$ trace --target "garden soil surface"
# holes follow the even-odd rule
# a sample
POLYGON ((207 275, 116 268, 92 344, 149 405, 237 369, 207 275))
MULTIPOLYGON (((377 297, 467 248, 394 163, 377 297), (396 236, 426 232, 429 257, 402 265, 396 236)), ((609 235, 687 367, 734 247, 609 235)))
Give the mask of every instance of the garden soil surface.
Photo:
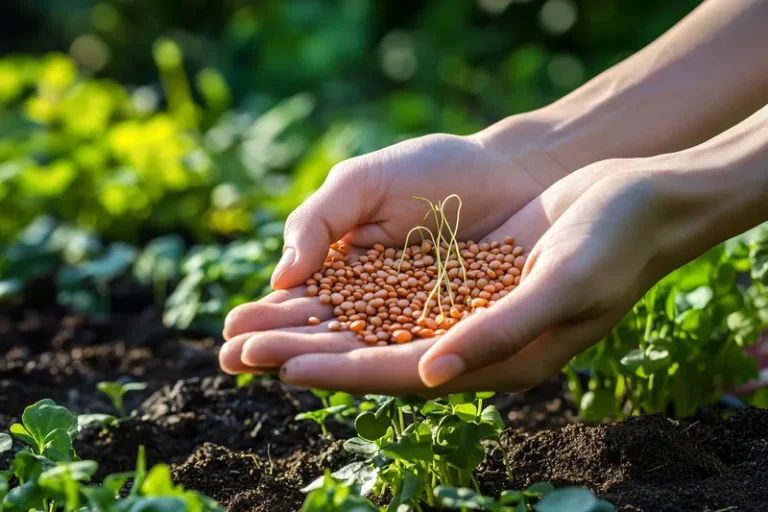
MULTIPOLYGON (((320 405, 310 393, 270 381, 255 382, 242 388, 219 371, 216 352, 221 340, 181 334, 163 328, 159 312, 142 297, 115 302, 122 310, 106 322, 68 313, 53 303, 53 293, 37 293, 23 301, 1 307, 0 316, 0 430, 5 431, 21 414, 25 406, 48 397, 78 413, 113 413, 109 400, 94 387, 101 380, 129 379, 148 383, 147 390, 126 395, 126 406, 136 414, 107 431, 90 427, 80 433, 75 447, 82 458, 99 461, 99 475, 133 469, 139 445, 145 445, 149 463, 170 463, 176 482, 211 496, 230 511, 299 512, 304 496, 299 489, 321 475, 323 468, 338 468, 351 460, 339 441, 351 433, 345 425, 331 425, 331 437, 322 437, 316 424, 293 420, 297 413, 320 405)), ((580 424, 558 378, 524 394, 496 396, 496 402, 509 423, 502 440, 513 469, 512 481, 508 480, 499 450, 491 451, 477 474, 484 494, 495 495, 504 489, 521 488, 538 481, 549 481, 557 486, 578 485, 588 487, 623 511, 768 511, 768 410, 743 409, 725 418, 715 415, 678 423, 658 415, 631 418, 620 423, 591 426, 580 424)), ((0 456, 0 470, 9 463, 0 456)))

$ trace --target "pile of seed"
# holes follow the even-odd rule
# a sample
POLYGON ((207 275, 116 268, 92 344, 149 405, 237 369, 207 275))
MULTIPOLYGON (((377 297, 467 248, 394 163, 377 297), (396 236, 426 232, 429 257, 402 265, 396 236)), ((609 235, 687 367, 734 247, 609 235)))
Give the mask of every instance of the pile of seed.
MULTIPOLYGON (((308 297, 317 297, 322 304, 332 305, 336 320, 327 323, 330 331, 351 330, 368 344, 406 343, 416 338, 429 338, 442 334, 467 316, 485 310, 517 287, 526 260, 522 247, 514 246, 515 238, 507 237, 503 243, 496 241, 477 244, 472 241, 456 243, 450 251, 446 243, 437 251, 429 241, 403 249, 386 248, 378 244, 361 256, 350 252, 349 247, 336 243, 331 246, 328 257, 322 269, 306 281, 308 297), (461 260, 457 256, 457 247, 461 260)), ((313 317, 308 320, 309 325, 317 325, 319 320, 313 317)))

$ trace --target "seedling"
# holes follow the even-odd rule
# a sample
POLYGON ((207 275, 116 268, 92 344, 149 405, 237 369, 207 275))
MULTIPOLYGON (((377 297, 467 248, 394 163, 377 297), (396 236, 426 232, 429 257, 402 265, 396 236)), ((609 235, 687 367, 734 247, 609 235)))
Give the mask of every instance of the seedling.
MULTIPOLYGON (((145 510, 164 512, 188 511, 205 512, 222 511, 213 500, 173 484, 170 469, 167 465, 158 465, 147 471, 144 447, 140 447, 135 471, 108 475, 100 486, 88 484, 98 467, 97 462, 80 460, 72 447, 72 440, 77 430, 77 417, 65 408, 57 405, 48 398, 26 408, 22 417, 22 423, 11 426, 11 434, 27 446, 16 453, 10 466, 10 471, 0 472, 0 509, 4 512, 20 512, 39 511, 43 512, 96 510, 106 512, 119 512, 145 510), (126 482, 133 478, 133 485, 128 497, 122 499, 120 492, 126 482)), ((0 434, 0 453, 12 450, 12 439, 6 434, 0 434)))
POLYGON ((338 420, 342 421, 357 413, 369 403, 364 402, 357 407, 354 397, 345 393, 337 392, 329 392, 321 390, 311 390, 321 401, 323 408, 298 414, 295 418, 297 420, 312 420, 320 426, 323 436, 328 434, 326 422, 329 417, 333 417, 338 420))
POLYGON ((464 511, 471 510, 485 510, 491 512, 524 512, 531 510, 538 512, 612 512, 616 509, 612 504, 606 501, 597 499, 592 492, 586 489, 577 487, 568 487, 556 489, 549 483, 536 483, 522 491, 503 491, 498 500, 485 496, 471 489, 441 486, 435 489, 435 494, 444 508, 464 511))
MULTIPOLYGON (((482 401, 494 393, 469 393, 452 395, 444 399, 429 401, 410 396, 399 398, 380 397, 374 400, 378 405, 373 409, 359 413, 355 421, 355 428, 358 436, 343 443, 346 450, 361 456, 364 460, 351 463, 332 475, 338 479, 358 478, 363 496, 369 492, 380 495, 389 490, 393 495, 394 510, 400 505, 417 505, 420 499, 434 506, 433 490, 436 485, 469 486, 479 487, 472 473, 486 456, 482 441, 499 442, 504 423, 494 406, 482 407, 482 401)), ((303 490, 311 491, 324 484, 321 478, 303 490)))
POLYGON ((107 395, 110 399, 113 405, 120 417, 125 417, 126 413, 124 405, 124 396, 127 392, 134 391, 140 391, 146 389, 146 383, 132 382, 125 383, 105 381, 97 383, 97 389, 107 395))
POLYGON ((414 199, 425 201, 429 206, 429 210, 424 217, 424 221, 432 214, 435 220, 436 231, 434 232, 427 227, 422 225, 412 228, 407 234, 404 248, 398 267, 398 273, 400 273, 411 234, 417 232, 423 235, 422 250, 427 253, 434 248, 437 270, 436 286, 429 293, 420 318, 423 322, 429 313, 431 300, 436 300, 440 312, 444 317, 448 317, 443 309, 443 300, 442 290, 446 291, 452 306, 454 305, 454 294, 451 287, 451 280, 448 276, 448 271, 446 264, 452 252, 455 254, 465 284, 468 276, 456 237, 459 225, 462 202, 458 195, 453 194, 440 201, 435 205, 429 199, 413 195, 414 199), (451 199, 455 199, 458 204, 455 222, 452 227, 445 212, 445 206, 451 199), (449 231, 447 236, 445 230, 449 231))

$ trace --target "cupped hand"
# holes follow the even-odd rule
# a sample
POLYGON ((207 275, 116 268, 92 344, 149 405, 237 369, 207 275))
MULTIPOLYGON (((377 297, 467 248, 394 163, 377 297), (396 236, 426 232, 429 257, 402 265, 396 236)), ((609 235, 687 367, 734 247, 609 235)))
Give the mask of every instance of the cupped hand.
MULTIPOLYGON (((293 341, 308 333, 323 333, 324 325, 310 330, 305 326, 310 315, 326 320, 332 317, 331 309, 319 305, 316 300, 305 297, 303 283, 324 263, 330 243, 343 239, 350 245, 368 248, 377 242, 387 246, 402 246, 411 227, 425 223, 426 203, 414 200, 412 196, 423 196, 435 202, 453 194, 459 194, 463 203, 458 234, 460 238, 478 238, 500 226, 513 214, 566 174, 566 170, 539 148, 548 130, 546 123, 522 115, 505 123, 504 136, 516 139, 515 150, 505 148, 487 131, 468 137, 433 135, 409 140, 370 154, 345 161, 334 168, 321 188, 295 211, 286 222, 284 254, 273 275, 272 284, 276 291, 260 301, 244 305, 232 311, 226 321, 224 336, 228 341, 220 358, 224 369, 236 373, 246 369, 239 356, 247 333, 269 331, 274 340, 291 336, 293 341)), ((288 342, 281 353, 263 360, 260 350, 246 350, 250 368, 280 366, 287 356, 301 352, 287 350, 294 345, 288 342)), ((354 338, 351 343, 327 343, 318 335, 317 350, 346 350, 359 347, 354 338)), ((449 216, 454 219, 456 203, 451 202, 449 216)), ((262 346, 254 341, 249 347, 262 346)))
MULTIPOLYGON (((326 326, 298 326, 263 332, 238 333, 224 346, 222 363, 229 372, 247 371, 254 367, 282 365, 280 378, 296 385, 361 393, 437 395, 455 391, 484 390, 513 391, 526 390, 561 369, 570 358, 604 336, 648 288, 669 270, 660 255, 668 240, 662 238, 667 208, 655 174, 639 170, 634 161, 609 161, 589 166, 557 182, 486 236, 490 241, 523 232, 533 248, 520 286, 490 309, 466 319, 440 338, 387 347, 370 347, 360 344, 351 332, 329 333, 326 326)), ((329 320, 332 316, 314 299, 301 297, 301 289, 277 292, 249 312, 261 313, 264 325, 276 322, 283 326, 289 317, 305 321, 310 315, 329 320), (267 311, 283 311, 284 319, 268 318, 267 311)))

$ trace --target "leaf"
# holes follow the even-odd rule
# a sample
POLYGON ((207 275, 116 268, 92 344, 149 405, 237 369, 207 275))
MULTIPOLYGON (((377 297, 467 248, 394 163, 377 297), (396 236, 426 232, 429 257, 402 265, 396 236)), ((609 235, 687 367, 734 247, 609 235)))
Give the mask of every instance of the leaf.
POLYGON ((44 441, 42 455, 54 461, 71 461, 75 459, 75 455, 72 442, 73 441, 68 431, 63 428, 59 428, 54 430, 47 435, 44 441))
POLYGON ((456 488, 444 486, 438 486, 434 491, 435 498, 438 498, 443 506, 448 508, 455 509, 491 510, 495 508, 495 502, 490 498, 481 495, 472 489, 464 488, 456 488))
POLYGON ((416 441, 410 437, 405 437, 396 442, 386 446, 380 451, 384 455, 396 459, 408 461, 431 461, 434 457, 431 440, 416 441))
POLYGON ((360 454, 370 457, 376 455, 380 448, 374 443, 355 437, 345 441, 343 445, 345 450, 351 453, 360 454))
POLYGON ((47 448, 56 451, 67 451, 65 438, 69 439, 69 448, 78 430, 77 417, 65 408, 57 405, 51 399, 45 399, 25 408, 22 417, 22 422, 26 433, 15 425, 11 427, 11 432, 18 438, 34 447, 39 455, 47 448), (34 443, 28 442, 30 437, 34 443))
POLYGON ((0 454, 1 454, 12 449, 13 445, 13 438, 9 435, 4 433, 0 433, 0 454))
POLYGON ((634 349, 625 354, 620 360, 620 364, 627 368, 631 372, 636 374, 642 367, 645 361, 645 352, 640 349, 634 349))
POLYGON ((481 422, 488 424, 493 426, 495 430, 499 433, 505 428, 505 423, 498 410, 495 406, 490 405, 483 409, 481 416, 481 422))
POLYGON ((686 295, 686 300, 694 309, 701 310, 705 309, 709 304, 714 296, 713 290, 708 286, 701 286, 686 295))
POLYGON ((76 462, 63 462, 40 474, 37 480, 39 486, 51 492, 64 493, 68 481, 73 481, 77 482, 89 480, 92 475, 96 472, 98 466, 95 461, 78 461, 76 462))
POLYGON ((554 491, 555 487, 551 483, 547 482, 536 482, 525 489, 524 494, 534 497, 540 497, 548 494, 554 491))
POLYGON ((616 410, 617 405, 613 390, 609 389, 600 389, 584 392, 580 405, 580 418, 586 422, 599 422, 604 418, 613 416, 616 410))
POLYGON ((461 419, 468 422, 474 420, 477 415, 477 410, 474 403, 462 403, 454 406, 454 414, 458 415, 461 419))
POLYGON ((406 470, 404 473, 402 482, 393 497, 387 509, 388 512, 397 511, 401 506, 418 498, 421 487, 421 481, 415 472, 406 470))
POLYGON ((38 486, 36 481, 28 481, 21 485, 10 490, 3 500, 3 505, 6 506, 10 505, 10 510, 45 510, 44 503, 45 494, 42 489, 38 486))
POLYGON ((103 414, 82 414, 77 416, 78 426, 81 430, 86 427, 91 426, 109 427, 117 424, 117 418, 111 415, 103 414))
POLYGON ((0 472, 0 508, 2 505, 3 499, 7 494, 9 490, 9 475, 5 472, 0 472))
POLYGON ((43 470, 46 465, 50 465, 50 463, 45 457, 35 454, 27 449, 23 449, 17 453, 15 457, 11 463, 10 470, 21 482, 25 482, 29 480, 36 480, 43 470))
POLYGON ((594 494, 587 489, 576 487, 568 487, 555 490, 545 495, 534 507, 535 512, 594 512, 598 505, 598 501, 594 494))
POLYGON ((357 433, 362 439, 373 441, 380 439, 386 434, 389 428, 390 422, 389 418, 386 416, 379 416, 367 410, 356 417, 354 425, 357 433))
MULTIPOLYGON (((379 468, 373 467, 367 462, 353 462, 335 472, 330 474, 336 480, 347 481, 354 479, 360 486, 360 495, 367 495, 373 488, 378 478, 379 468)), ((307 493, 322 487, 326 477, 320 477, 305 487, 299 490, 303 493, 307 493)))
POLYGON ((333 394, 329 397, 329 402, 331 406, 344 406, 349 408, 355 406, 355 400, 353 396, 342 392, 338 392, 333 394))
POLYGON ((485 459, 485 451, 483 447, 480 443, 479 428, 477 424, 470 423, 464 425, 461 429, 459 445, 453 452, 449 453, 443 457, 445 461, 461 470, 473 471, 485 459))

